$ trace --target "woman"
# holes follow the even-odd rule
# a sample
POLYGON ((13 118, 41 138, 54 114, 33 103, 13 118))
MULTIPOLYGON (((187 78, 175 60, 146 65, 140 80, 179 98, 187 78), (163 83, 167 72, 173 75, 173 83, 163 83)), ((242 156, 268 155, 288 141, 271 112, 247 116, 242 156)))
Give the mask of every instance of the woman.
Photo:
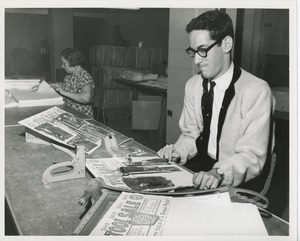
POLYGON ((67 73, 62 86, 62 88, 57 86, 56 91, 64 97, 65 104, 77 110, 90 117, 93 117, 93 113, 92 104, 95 85, 91 76, 83 67, 86 61, 84 56, 79 50, 72 48, 67 48, 61 52, 60 56, 62 64, 62 67, 67 73))

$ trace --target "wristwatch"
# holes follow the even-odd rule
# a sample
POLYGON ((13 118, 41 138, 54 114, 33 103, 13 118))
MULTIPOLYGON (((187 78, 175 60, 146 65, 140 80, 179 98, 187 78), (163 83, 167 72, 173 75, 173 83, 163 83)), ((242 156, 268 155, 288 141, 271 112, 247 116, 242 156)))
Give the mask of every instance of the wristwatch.
POLYGON ((213 168, 217 171, 216 172, 220 178, 219 180, 219 184, 221 184, 223 182, 224 178, 224 173, 222 169, 220 168, 213 168))

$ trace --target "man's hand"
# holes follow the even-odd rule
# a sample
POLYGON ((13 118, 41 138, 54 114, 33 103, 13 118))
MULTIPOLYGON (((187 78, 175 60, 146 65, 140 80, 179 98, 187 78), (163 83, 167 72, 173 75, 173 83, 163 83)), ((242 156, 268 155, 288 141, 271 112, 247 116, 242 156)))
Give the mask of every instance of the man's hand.
POLYGON ((161 158, 165 158, 169 160, 170 161, 177 161, 175 162, 179 161, 180 157, 179 153, 175 150, 174 145, 167 145, 158 151, 158 154, 161 158))
POLYGON ((218 174, 217 174, 215 169, 212 169, 211 171, 205 172, 202 171, 198 173, 194 173, 193 180, 194 187, 203 190, 213 189, 218 187, 222 179, 218 174))

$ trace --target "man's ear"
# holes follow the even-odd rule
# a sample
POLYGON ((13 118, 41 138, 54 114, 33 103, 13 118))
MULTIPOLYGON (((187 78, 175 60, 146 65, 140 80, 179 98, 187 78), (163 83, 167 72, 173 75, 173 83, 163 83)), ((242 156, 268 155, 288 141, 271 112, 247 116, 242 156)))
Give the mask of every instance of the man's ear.
POLYGON ((230 53, 231 49, 232 51, 233 45, 233 40, 230 36, 226 36, 223 40, 222 44, 224 52, 226 53, 230 53))

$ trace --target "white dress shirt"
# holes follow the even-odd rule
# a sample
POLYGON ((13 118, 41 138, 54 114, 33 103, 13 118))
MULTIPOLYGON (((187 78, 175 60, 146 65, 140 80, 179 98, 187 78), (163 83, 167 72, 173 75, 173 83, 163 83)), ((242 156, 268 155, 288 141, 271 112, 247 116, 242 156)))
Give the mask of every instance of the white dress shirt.
POLYGON ((231 65, 227 72, 225 73, 221 76, 214 80, 213 81, 217 84, 214 88, 214 96, 213 103, 212 116, 210 129, 210 133, 208 147, 208 154, 211 158, 216 159, 217 141, 218 122, 220 110, 221 109, 226 89, 228 88, 231 82, 233 76, 233 72, 234 66, 232 62, 231 65))

